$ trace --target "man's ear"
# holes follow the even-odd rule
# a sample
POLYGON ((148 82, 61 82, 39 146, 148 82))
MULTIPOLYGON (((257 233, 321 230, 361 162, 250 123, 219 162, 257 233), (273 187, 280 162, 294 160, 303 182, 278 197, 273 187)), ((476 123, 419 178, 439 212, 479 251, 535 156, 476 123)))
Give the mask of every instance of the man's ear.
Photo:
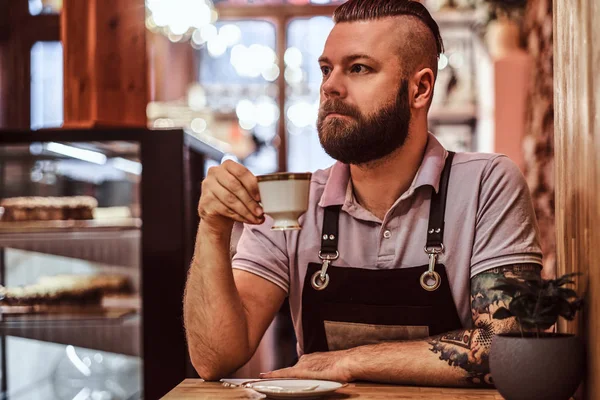
POLYGON ((411 83, 413 90, 411 94, 411 107, 417 109, 426 109, 429 105, 433 97, 435 79, 433 71, 429 68, 424 68, 416 73, 413 77, 411 83))

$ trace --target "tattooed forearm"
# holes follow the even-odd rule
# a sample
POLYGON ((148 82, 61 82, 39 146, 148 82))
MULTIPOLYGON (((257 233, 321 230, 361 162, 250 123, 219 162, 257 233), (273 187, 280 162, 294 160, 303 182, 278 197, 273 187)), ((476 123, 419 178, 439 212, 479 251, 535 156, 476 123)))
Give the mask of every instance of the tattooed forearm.
POLYGON ((492 384, 489 369, 489 364, 488 357, 491 344, 491 340, 495 332, 493 324, 489 323, 480 328, 450 332, 446 334, 429 338, 430 350, 434 353, 439 355, 439 359, 446 362, 451 366, 462 368, 466 373, 466 379, 468 383, 477 386, 487 386, 492 384))
POLYGON ((439 355, 440 360, 446 362, 451 366, 463 369, 466 373, 465 378, 471 385, 484 386, 494 384, 489 371, 489 350, 491 346, 492 339, 495 334, 519 331, 519 327, 514 318, 498 320, 492 318, 493 313, 500 307, 507 307, 511 300, 501 292, 489 289, 496 284, 496 280, 501 277, 509 277, 527 279, 540 275, 540 266, 531 264, 520 264, 492 269, 479 274, 471 280, 471 309, 474 329, 456 331, 429 338, 428 342, 431 346, 430 351, 439 355))

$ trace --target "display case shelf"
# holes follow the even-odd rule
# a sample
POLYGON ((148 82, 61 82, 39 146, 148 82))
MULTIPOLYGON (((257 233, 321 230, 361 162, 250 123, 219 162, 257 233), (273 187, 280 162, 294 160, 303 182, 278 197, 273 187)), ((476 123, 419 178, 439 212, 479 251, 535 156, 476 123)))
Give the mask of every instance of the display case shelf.
POLYGON ((142 356, 140 339, 141 319, 139 314, 134 313, 118 318, 81 319, 65 321, 65 320, 46 321, 18 320, 0 322, 0 334, 7 336, 12 336, 81 347, 90 349, 134 356, 142 356))
POLYGON ((29 235, 49 232, 59 236, 64 233, 74 233, 83 234, 87 232, 113 231, 130 230, 139 230, 141 227, 141 219, 135 218, 117 218, 119 219, 97 220, 67 220, 45 221, 9 222, 0 222, 0 239, 6 235, 25 233, 29 235))
POLYGON ((0 248, 10 248, 78 259, 117 266, 134 267, 140 267, 140 246, 141 232, 139 227, 93 227, 84 226, 59 229, 55 227, 51 229, 23 228, 10 232, 0 228, 0 248))

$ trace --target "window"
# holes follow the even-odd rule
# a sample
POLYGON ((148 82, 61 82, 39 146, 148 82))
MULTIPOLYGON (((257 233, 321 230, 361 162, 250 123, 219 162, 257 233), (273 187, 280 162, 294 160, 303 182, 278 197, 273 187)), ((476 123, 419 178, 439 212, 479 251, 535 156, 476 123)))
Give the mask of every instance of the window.
POLYGON ((31 50, 31 128, 34 129, 59 127, 63 124, 63 51, 61 42, 55 41, 51 42, 38 42, 34 44, 31 50))
POLYGON ((323 50, 326 39, 333 26, 333 22, 330 17, 319 16, 308 19, 295 19, 288 25, 287 34, 287 48, 284 59, 286 65, 285 76, 288 87, 286 102, 286 107, 288 150, 288 168, 292 171, 313 171, 331 166, 335 161, 325 153, 321 146, 316 129, 316 125, 319 103, 319 94, 322 75, 317 61, 323 50))
POLYGON ((62 0, 29 0, 29 13, 34 16, 42 14, 59 14, 62 8, 62 0))
MULTIPOLYGON (((239 121, 239 128, 251 133, 258 150, 245 160, 245 165, 256 174, 269 173, 277 170, 277 152, 272 142, 277 135, 277 129, 280 113, 277 101, 278 89, 275 82, 280 74, 275 51, 275 27, 271 22, 260 20, 244 21, 222 21, 201 30, 193 39, 194 44, 204 46, 199 49, 201 59, 200 63, 199 80, 205 95, 208 108, 218 116, 231 116, 239 121)), ((237 130, 233 129, 225 134, 235 135, 237 130)))
MULTIPOLYGON (((251 131, 255 137, 265 142, 272 163, 261 170, 260 165, 265 160, 250 161, 252 171, 272 169, 295 171, 312 171, 329 167, 334 162, 321 147, 316 129, 321 75, 317 62, 333 24, 330 16, 342 0, 214 0, 221 19, 216 28, 210 28, 196 34, 197 46, 203 46, 200 76, 200 84, 205 90, 205 98, 211 109, 238 117, 240 127, 251 131), (278 57, 273 62, 273 52, 247 51, 252 44, 268 46, 278 57), (227 39, 218 39, 211 44, 211 38, 236 38, 242 32, 238 44, 226 45, 227 39), (257 122, 260 117, 270 120, 268 126, 262 126, 257 122), (238 27, 224 29, 229 23, 238 27), (260 112, 257 102, 264 103, 260 112), (269 29, 259 28, 264 23, 269 29)), ((476 112, 473 80, 475 73, 472 28, 475 19, 473 11, 441 9, 436 1, 426 1, 426 5, 434 11, 433 15, 440 27, 447 51, 440 57, 439 72, 433 104, 429 114, 431 131, 453 150, 472 150, 476 112)))
POLYGON ((0 31, 10 34, 4 38, 6 43, 0 47, 0 60, 7 60, 2 63, 0 82, 0 96, 4 99, 0 104, 0 127, 23 129, 61 126, 63 120, 62 103, 62 77, 63 73, 62 60, 62 49, 60 43, 60 11, 62 7, 62 0, 12 0, 4 2, 2 12, 9 17, 0 20, 0 31))

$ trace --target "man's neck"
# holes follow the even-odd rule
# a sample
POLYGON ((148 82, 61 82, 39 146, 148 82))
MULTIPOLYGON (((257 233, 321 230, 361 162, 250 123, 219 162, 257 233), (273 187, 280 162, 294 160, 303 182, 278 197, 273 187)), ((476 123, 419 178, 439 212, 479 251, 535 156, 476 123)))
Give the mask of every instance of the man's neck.
POLYGON ((403 146, 383 159, 362 165, 351 165, 350 169, 354 195, 359 204, 383 221, 387 213, 401 195, 408 190, 421 164, 427 144, 428 138, 427 132, 411 133, 403 146))

